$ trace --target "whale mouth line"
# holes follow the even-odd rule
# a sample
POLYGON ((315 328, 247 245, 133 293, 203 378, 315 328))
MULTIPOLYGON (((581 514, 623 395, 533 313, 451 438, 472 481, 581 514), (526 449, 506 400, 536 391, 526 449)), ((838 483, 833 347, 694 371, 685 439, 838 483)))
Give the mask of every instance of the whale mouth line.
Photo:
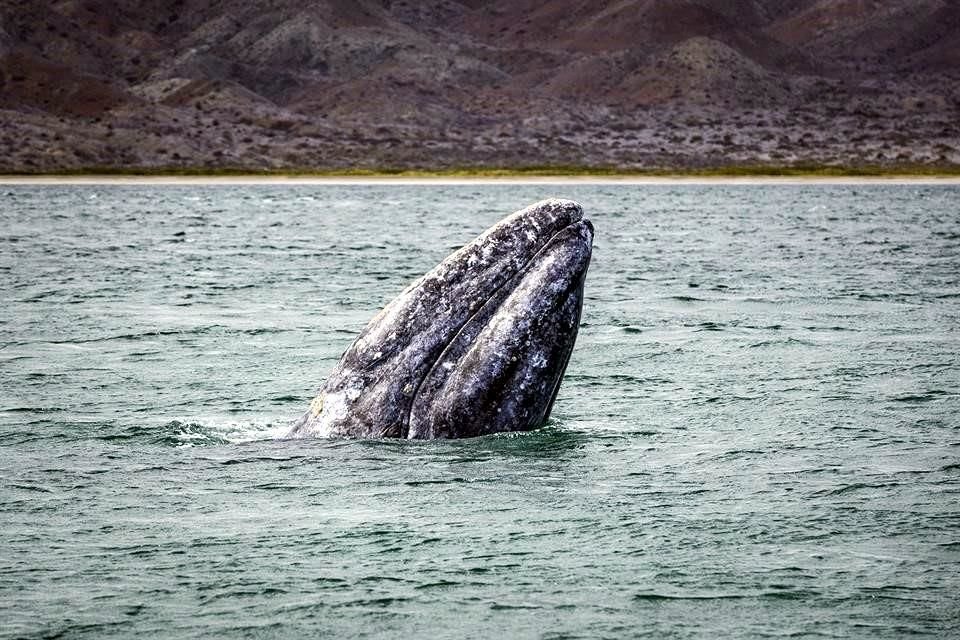
MULTIPOLYGON (((514 290, 531 268, 537 259, 548 251, 556 239, 569 230, 580 225, 586 225, 592 236, 594 229, 589 219, 581 217, 554 232, 532 256, 518 269, 516 273, 491 292, 476 309, 458 326, 428 369, 420 379, 411 394, 411 399, 407 408, 401 425, 399 437, 403 439, 409 439, 410 421, 415 405, 415 401, 425 381, 430 378, 438 365, 443 362, 451 347, 457 343, 459 338, 463 332, 477 316, 487 310, 487 305, 505 291, 509 293, 514 290)), ((560 381, 556 383, 558 390, 560 381)), ((552 395, 556 396, 556 389, 552 395)))

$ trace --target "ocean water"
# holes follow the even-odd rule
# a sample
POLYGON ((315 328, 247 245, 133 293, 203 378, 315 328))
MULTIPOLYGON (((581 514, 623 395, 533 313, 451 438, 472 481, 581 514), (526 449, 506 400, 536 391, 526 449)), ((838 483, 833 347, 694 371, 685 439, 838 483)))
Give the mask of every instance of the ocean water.
POLYGON ((257 638, 296 637, 562 638, 959 637, 960 616, 960 187, 932 185, 328 185, 0 186, 0 638, 257 638), (549 195, 582 201, 597 233, 580 335, 550 425, 538 431, 457 441, 283 440, 284 432, 366 320, 412 280, 504 215, 549 195))

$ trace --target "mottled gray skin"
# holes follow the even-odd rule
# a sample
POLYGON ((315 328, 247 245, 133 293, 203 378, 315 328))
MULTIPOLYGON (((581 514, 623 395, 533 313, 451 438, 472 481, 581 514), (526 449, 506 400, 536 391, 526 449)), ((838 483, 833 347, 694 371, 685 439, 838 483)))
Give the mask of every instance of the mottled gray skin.
POLYGON ((305 414, 293 426, 290 437, 339 436, 377 438, 392 437, 418 439, 471 437, 495 432, 533 429, 546 423, 576 338, 582 304, 584 281, 591 255, 593 228, 577 203, 566 200, 545 200, 517 212, 499 222, 409 286, 370 321, 339 361, 305 414))

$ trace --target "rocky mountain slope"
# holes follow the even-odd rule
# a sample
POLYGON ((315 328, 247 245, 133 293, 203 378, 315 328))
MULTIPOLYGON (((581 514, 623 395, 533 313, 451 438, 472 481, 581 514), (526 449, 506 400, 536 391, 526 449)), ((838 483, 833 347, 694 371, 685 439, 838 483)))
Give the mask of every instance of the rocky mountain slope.
POLYGON ((739 164, 958 164, 960 159, 960 6, 955 0, 731 0, 268 0, 0 0, 0 171, 46 171, 95 167, 175 167, 296 168, 574 165, 677 168, 739 164))

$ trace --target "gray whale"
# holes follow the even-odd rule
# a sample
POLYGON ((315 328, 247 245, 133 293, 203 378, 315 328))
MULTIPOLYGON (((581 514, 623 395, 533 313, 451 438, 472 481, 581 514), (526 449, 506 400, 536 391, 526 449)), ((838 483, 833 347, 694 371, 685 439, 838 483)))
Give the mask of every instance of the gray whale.
POLYGON ((549 416, 576 338, 583 300, 584 281, 592 253, 593 225, 583 217, 581 205, 569 200, 552 199, 536 203, 505 218, 410 285, 370 321, 340 359, 304 415, 293 425, 289 437, 333 436, 420 439, 472 437, 496 432, 526 430, 542 426, 549 416))

